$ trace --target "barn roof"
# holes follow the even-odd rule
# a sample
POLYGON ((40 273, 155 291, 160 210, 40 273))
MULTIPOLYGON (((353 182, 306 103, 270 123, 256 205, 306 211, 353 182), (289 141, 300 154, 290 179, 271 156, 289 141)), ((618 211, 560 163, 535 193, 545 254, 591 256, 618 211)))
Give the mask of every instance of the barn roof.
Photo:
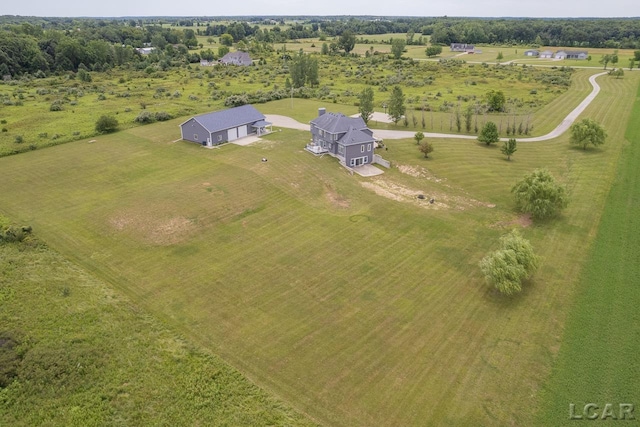
POLYGON ((265 116, 251 105, 246 105, 225 110, 208 113, 196 116, 189 120, 194 120, 200 124, 208 131, 212 133, 225 130, 232 128, 265 120, 265 116))

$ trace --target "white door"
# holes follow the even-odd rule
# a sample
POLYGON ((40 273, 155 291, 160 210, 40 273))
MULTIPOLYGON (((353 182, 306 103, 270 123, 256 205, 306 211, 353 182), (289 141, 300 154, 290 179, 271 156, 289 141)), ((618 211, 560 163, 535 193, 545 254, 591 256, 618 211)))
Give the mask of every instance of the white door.
POLYGON ((233 141, 237 139, 238 139, 238 137, 237 128, 233 128, 228 130, 228 141, 233 141))
POLYGON ((247 125, 245 125, 238 128, 238 136, 239 138, 246 137, 247 135, 247 125))

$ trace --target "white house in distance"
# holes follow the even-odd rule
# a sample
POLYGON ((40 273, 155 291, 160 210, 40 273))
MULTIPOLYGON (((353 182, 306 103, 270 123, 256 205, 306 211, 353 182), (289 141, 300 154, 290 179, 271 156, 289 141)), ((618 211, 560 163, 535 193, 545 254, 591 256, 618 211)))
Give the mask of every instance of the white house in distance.
POLYGON ((461 43, 451 43, 450 48, 451 52, 459 52, 474 53, 475 51, 475 46, 471 44, 461 43))
POLYGON ((182 139, 200 144, 209 147, 236 140, 254 134, 259 136, 268 133, 267 128, 271 126, 271 123, 265 120, 265 116, 251 105, 242 106, 220 111, 208 113, 193 117, 181 124, 180 125, 182 139))
POLYGON ((569 59, 586 60, 588 56, 588 52, 586 51, 563 50, 559 50, 561 51, 556 52, 555 57, 557 59, 569 59))

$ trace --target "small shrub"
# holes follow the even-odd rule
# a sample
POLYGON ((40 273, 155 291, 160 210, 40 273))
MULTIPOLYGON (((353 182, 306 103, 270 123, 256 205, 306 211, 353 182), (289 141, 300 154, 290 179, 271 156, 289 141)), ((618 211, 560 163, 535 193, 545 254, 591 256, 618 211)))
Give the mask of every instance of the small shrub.
POLYGON ((151 112, 145 110, 145 111, 140 112, 138 116, 134 119, 135 122, 143 124, 147 124, 152 123, 156 120, 154 116, 151 112))
POLYGON ((155 114, 155 119, 158 121, 166 121, 172 119, 172 117, 169 113, 165 112, 158 112, 156 113, 155 114))
POLYGON ((100 133, 108 133, 113 132, 117 129, 119 124, 116 118, 104 115, 97 120, 95 127, 95 130, 100 133))
POLYGON ((24 142, 23 136, 21 135, 16 135, 14 139, 14 142, 18 144, 20 144, 24 142))
POLYGON ((62 105, 60 101, 54 101, 50 106, 49 110, 52 111, 61 111, 63 110, 62 105))

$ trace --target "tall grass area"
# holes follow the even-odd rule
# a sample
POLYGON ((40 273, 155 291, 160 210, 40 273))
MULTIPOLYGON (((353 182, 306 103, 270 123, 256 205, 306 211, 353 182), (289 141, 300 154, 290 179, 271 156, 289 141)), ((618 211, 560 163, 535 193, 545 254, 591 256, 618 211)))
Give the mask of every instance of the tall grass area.
POLYGON ((277 425, 314 425, 305 418, 257 387, 217 357, 190 344, 105 283, 89 274, 37 240, 31 239, 20 243, 0 243, 0 387, 0 410, 0 426, 35 426, 174 425, 217 425, 242 426, 277 425))
POLYGON ((600 409, 593 411, 601 416, 606 403, 612 404, 616 418, 620 417, 619 403, 635 404, 635 420, 640 419, 639 408, 640 370, 637 363, 640 352, 640 245, 640 218, 638 214, 640 203, 640 90, 638 95, 626 133, 627 144, 622 152, 615 180, 607 199, 595 242, 580 277, 580 281, 573 299, 558 358, 554 365, 552 374, 543 391, 543 404, 539 418, 540 425, 574 425, 576 421, 569 421, 569 404, 575 404, 575 414, 582 416, 585 403, 596 403, 600 409))
POLYGON ((128 296, 136 304, 193 341, 208 348, 258 384, 322 424, 339 426, 532 425, 540 389, 551 369, 573 296, 624 146, 624 130, 635 100, 640 74, 628 73, 623 80, 601 76, 602 92, 583 115, 601 122, 611 136, 603 148, 585 152, 570 147, 568 134, 549 142, 521 144, 509 163, 496 147, 485 147, 473 141, 431 140, 436 150, 425 160, 412 139, 385 141, 387 148, 380 153, 396 165, 373 179, 350 174, 331 157, 316 157, 304 151, 309 132, 278 131, 249 146, 225 145, 212 151, 187 142, 169 143, 179 137, 177 121, 143 126, 88 141, 81 141, 0 159, 0 211, 18 221, 32 224, 49 245, 128 296), (521 229, 543 259, 539 272, 516 298, 502 298, 485 285, 477 264, 486 253, 496 248, 499 236, 522 223, 509 190, 523 175, 538 167, 547 167, 571 192, 571 202, 560 218, 521 229), (428 196, 424 204, 416 197, 419 193, 428 196))

